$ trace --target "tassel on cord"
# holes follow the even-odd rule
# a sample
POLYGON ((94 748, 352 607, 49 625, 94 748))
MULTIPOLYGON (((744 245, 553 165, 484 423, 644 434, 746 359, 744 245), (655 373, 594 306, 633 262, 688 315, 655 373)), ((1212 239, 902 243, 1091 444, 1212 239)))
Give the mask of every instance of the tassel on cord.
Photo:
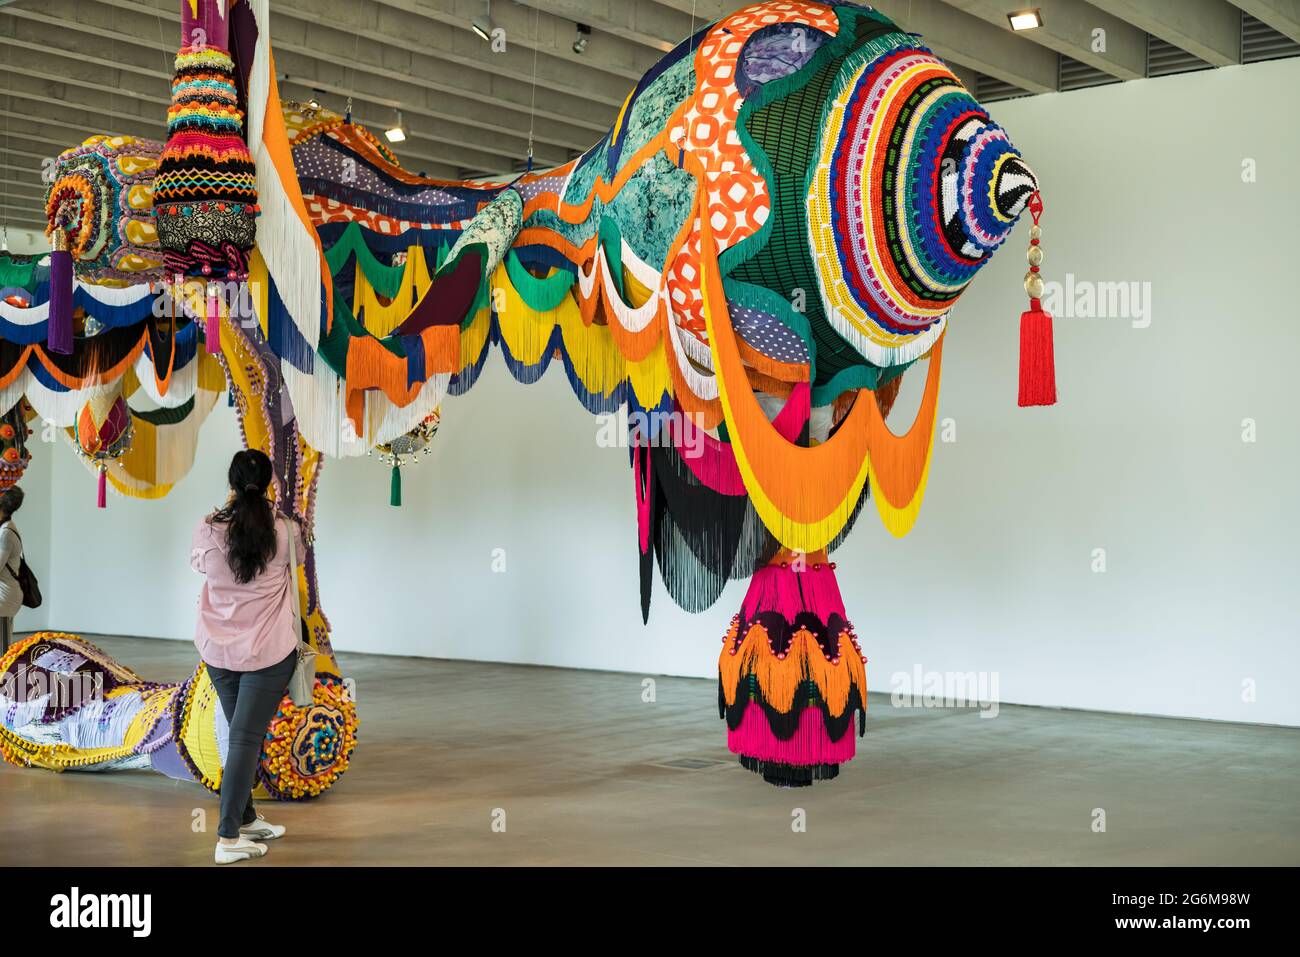
POLYGON ((1034 222, 1030 230, 1030 244, 1027 254, 1029 268, 1023 284, 1030 298, 1030 309, 1021 315, 1020 336, 1019 407, 1055 405, 1057 399, 1055 373, 1052 316, 1043 309, 1041 301, 1044 286, 1040 271, 1043 255, 1039 222, 1044 207, 1040 195, 1036 190, 1027 204, 1034 222))
POLYGON ((395 507, 401 507, 402 503, 402 482, 400 465, 394 464, 391 470, 390 487, 390 506, 395 507))
POLYGON ((208 353, 214 355, 221 352, 220 333, 219 288, 216 283, 208 283, 206 293, 205 331, 204 329, 206 349, 208 353))
POLYGON ((73 293, 74 289, 72 257, 67 247, 67 237, 62 227, 56 225, 51 236, 53 250, 51 254, 50 291, 47 328, 47 346, 50 351, 68 355, 73 353, 73 293))
POLYGON ((97 484, 97 508, 102 509, 106 508, 107 497, 106 492, 107 483, 106 476, 106 469, 102 464, 99 469, 97 484))

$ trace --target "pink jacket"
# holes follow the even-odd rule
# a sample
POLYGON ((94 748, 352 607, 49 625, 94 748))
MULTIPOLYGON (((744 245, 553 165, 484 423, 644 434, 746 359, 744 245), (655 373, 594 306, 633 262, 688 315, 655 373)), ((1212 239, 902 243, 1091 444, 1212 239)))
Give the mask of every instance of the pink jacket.
MULTIPOLYGON (((224 526, 210 523, 205 516, 198 524, 192 539, 191 566, 207 577, 199 595, 195 639, 200 658, 209 665, 236 671, 253 671, 278 663, 296 648, 299 637, 299 618, 289 566, 288 531, 289 521, 279 516, 276 523, 277 551, 262 573, 247 584, 237 583, 227 560, 224 526)), ((303 561, 305 550, 301 528, 294 522, 299 561, 303 561)))

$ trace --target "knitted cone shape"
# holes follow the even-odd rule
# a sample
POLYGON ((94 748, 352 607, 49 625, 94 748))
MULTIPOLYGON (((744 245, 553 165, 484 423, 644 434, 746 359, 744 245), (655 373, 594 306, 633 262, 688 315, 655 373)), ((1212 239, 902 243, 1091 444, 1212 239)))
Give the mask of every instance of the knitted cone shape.
POLYGON ((744 766, 778 786, 810 786, 815 780, 835 778, 841 765, 854 757, 853 713, 860 715, 859 734, 864 728, 866 693, 864 659, 845 614, 832 564, 821 554, 799 557, 786 552, 754 574, 740 613, 732 620, 719 661, 719 707, 728 727, 728 746, 744 766))
POLYGON ((228 27, 223 3, 200 0, 198 19, 191 18, 189 4, 182 4, 184 44, 176 57, 166 141, 154 186, 155 215, 166 275, 246 279, 248 257, 254 245, 258 211, 254 164, 243 137, 244 113, 240 109, 233 61, 227 49, 228 27))

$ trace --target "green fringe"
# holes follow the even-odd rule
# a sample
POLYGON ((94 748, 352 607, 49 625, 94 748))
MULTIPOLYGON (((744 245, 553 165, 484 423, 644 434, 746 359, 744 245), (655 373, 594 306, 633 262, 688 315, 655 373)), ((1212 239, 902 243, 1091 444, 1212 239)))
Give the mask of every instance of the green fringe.
POLYGON ((10 255, 5 255, 0 258, 0 287, 20 287, 30 292, 34 290, 35 285, 36 263, 35 258, 22 262, 16 262, 10 255))
MULTIPOLYGON (((354 257, 367 281, 378 294, 389 299, 393 298, 401 287, 406 265, 383 265, 365 243, 363 228, 355 222, 348 225, 335 243, 326 251, 325 256, 332 275, 337 276, 354 257)), ((447 244, 440 244, 433 252, 435 270, 440 267, 448 249, 447 244)), ((430 253, 426 248, 426 256, 430 253)))
POLYGON ((179 406, 169 408, 165 407, 147 410, 130 409, 131 416, 157 426, 173 425, 182 422, 193 412, 195 404, 194 396, 192 396, 179 406))
POLYGON ((399 508, 402 504, 402 482, 400 466, 394 465, 391 470, 390 487, 390 506, 399 508))
POLYGON ((507 272, 512 285, 520 297, 528 307, 540 313, 548 313, 558 308, 576 280, 575 274, 565 269, 558 270, 552 275, 545 278, 535 277, 523 266, 513 248, 507 255, 505 262, 507 272))

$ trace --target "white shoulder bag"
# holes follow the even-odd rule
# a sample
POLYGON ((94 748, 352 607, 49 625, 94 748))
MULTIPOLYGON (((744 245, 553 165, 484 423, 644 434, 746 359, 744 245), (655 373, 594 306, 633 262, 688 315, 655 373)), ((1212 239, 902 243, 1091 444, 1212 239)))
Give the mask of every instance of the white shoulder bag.
POLYGON ((298 561, 296 548, 297 530, 295 520, 287 519, 288 531, 290 570, 295 612, 294 619, 298 629, 297 657, 294 670, 289 682, 288 690, 292 703, 297 707, 305 707, 313 704, 313 691, 315 680, 315 659, 317 652, 308 644, 301 640, 301 623, 302 605, 298 573, 298 561))

